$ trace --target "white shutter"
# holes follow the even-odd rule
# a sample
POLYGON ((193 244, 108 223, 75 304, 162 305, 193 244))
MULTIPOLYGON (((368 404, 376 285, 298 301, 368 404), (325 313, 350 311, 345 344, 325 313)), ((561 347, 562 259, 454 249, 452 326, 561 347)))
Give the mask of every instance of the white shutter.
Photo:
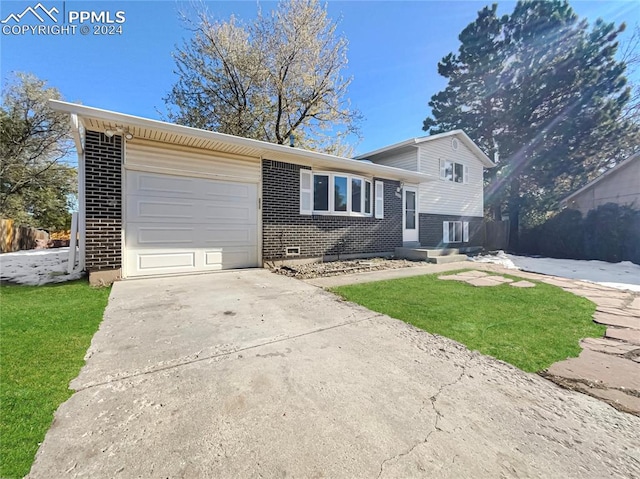
POLYGON ((463 183, 466 184, 469 182, 469 177, 468 179, 469 173, 469 169, 467 165, 464 165, 463 168, 463 183))
POLYGON ((300 169, 300 215, 311 215, 313 207, 312 202, 312 171, 310 170, 300 169))
POLYGON ((446 165, 444 160, 440 159, 439 161, 440 175, 440 179, 445 179, 446 175, 446 165))
POLYGON ((443 242, 444 244, 449 243, 449 223, 448 221, 444 221, 443 224, 443 242))
POLYGON ((467 222, 463 222, 463 242, 468 242, 469 240, 469 223, 467 222))
POLYGON ((384 183, 380 181, 375 181, 375 218, 381 219, 384 218, 384 183))

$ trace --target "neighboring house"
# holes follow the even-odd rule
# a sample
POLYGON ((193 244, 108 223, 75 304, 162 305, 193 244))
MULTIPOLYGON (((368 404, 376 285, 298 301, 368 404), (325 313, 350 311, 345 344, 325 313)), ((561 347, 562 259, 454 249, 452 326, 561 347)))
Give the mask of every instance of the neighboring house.
MULTIPOLYGON (((112 112, 65 102, 51 101, 52 109, 71 114, 75 142, 78 150, 80 265, 88 271, 91 283, 109 283, 118 278, 190 273, 259 266, 269 262, 288 259, 364 257, 391 254, 399 247, 424 240, 426 246, 480 246, 481 240, 473 234, 483 214, 482 169, 493 165, 462 131, 413 141, 417 164, 386 165, 382 150, 368 155, 372 161, 360 161, 112 112)), ((386 150, 390 159, 406 147, 404 143, 386 150)))
POLYGON ((584 216, 591 210, 608 203, 615 203, 619 205, 628 205, 640 210, 640 151, 620 163, 561 201, 561 205, 569 208, 579 210, 584 216))
POLYGON ((408 243, 418 243, 424 247, 451 247, 463 251, 483 245, 483 233, 484 195, 483 178, 484 168, 492 168, 494 164, 461 129, 445 133, 412 139, 383 148, 358 156, 357 159, 365 159, 377 164, 405 169, 422 173, 437 180, 415 184, 405 183, 403 190, 403 202, 406 210, 411 209, 415 215, 405 215, 403 222, 403 242, 408 243))

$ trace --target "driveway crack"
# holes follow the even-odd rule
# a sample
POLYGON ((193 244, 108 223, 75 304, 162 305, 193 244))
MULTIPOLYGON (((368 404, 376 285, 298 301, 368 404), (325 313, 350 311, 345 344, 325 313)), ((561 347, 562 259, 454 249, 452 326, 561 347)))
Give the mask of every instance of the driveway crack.
POLYGON ((105 385, 119 382, 125 380, 153 374, 160 372, 174 369, 199 362, 215 359, 250 350, 295 339, 363 322, 385 316, 378 313, 371 316, 355 320, 345 321, 339 324, 316 329, 302 333, 290 336, 282 337, 257 344, 219 353, 203 356, 196 355, 194 359, 183 361, 173 364, 162 366, 147 370, 115 377, 105 381, 93 383, 74 389, 78 392, 105 385))
MULTIPOLYGON (((382 461, 377 478, 378 479, 382 476, 386 464, 392 461, 397 461, 410 454, 419 446, 427 443, 433 433, 442 431, 438 424, 443 415, 436 406, 436 402, 438 398, 443 392, 446 389, 459 383, 466 374, 467 362, 466 360, 462 365, 459 365, 461 372, 454 380, 448 383, 442 384, 435 394, 428 398, 435 415, 433 426, 433 429, 427 434, 425 438, 417 442, 405 451, 397 454, 382 461)), ((422 412, 424 407, 419 411, 422 412)))

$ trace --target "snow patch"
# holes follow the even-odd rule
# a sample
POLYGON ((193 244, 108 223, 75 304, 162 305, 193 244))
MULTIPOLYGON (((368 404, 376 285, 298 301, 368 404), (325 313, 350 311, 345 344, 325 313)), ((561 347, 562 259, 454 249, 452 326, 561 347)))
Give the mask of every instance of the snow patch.
POLYGON ((617 263, 611 263, 595 260, 577 260, 522 256, 507 254, 501 251, 494 254, 482 255, 472 259, 472 261, 497 264, 510 269, 515 269, 590 282, 613 288, 640 292, 640 266, 628 261, 617 263))
POLYGON ((83 272, 75 272, 67 275, 67 269, 69 253, 69 246, 64 248, 33 250, 27 250, 9 253, 0 254, 0 280, 27 285, 41 285, 49 283, 58 283, 78 279, 83 276, 83 272))

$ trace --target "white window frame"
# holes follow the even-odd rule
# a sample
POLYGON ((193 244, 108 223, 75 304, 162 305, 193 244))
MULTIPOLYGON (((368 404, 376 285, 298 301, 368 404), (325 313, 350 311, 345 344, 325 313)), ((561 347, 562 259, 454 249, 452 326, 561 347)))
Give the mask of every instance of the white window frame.
MULTIPOLYGON (((443 221, 443 244, 465 243, 469 242, 469 222, 457 221, 443 221), (461 237, 459 240, 451 239, 449 233, 450 225, 456 223, 460 224, 460 229, 461 237)), ((455 232, 455 225, 454 230, 455 232)))
POLYGON ((375 208, 375 219, 384 219, 384 182, 380 181, 375 181, 374 197, 375 203, 374 210, 375 208))
POLYGON ((448 181, 457 184, 468 184, 469 176, 469 166, 455 161, 439 159, 439 163, 440 179, 443 181, 448 181), (456 166, 461 167, 463 171, 462 176, 462 182, 456 181, 456 166), (447 165, 451 165, 451 169, 452 173, 451 178, 446 178, 447 165))
POLYGON ((374 184, 371 178, 346 173, 326 171, 314 171, 305 169, 300 171, 300 215, 307 215, 355 216, 366 217, 372 217, 375 203, 376 202, 374 184), (315 176, 326 176, 329 178, 328 193, 328 210, 315 210, 314 205, 315 196, 314 192, 315 176), (347 211, 335 211, 335 181, 336 177, 347 178, 347 211), (360 211, 352 211, 352 183, 353 179, 361 181, 361 194, 360 211), (369 186, 370 195, 369 202, 369 212, 365 212, 366 204, 366 189, 368 184, 369 186), (303 207, 306 198, 310 198, 310 208, 308 209, 303 207), (310 184, 310 190, 304 187, 310 184))

